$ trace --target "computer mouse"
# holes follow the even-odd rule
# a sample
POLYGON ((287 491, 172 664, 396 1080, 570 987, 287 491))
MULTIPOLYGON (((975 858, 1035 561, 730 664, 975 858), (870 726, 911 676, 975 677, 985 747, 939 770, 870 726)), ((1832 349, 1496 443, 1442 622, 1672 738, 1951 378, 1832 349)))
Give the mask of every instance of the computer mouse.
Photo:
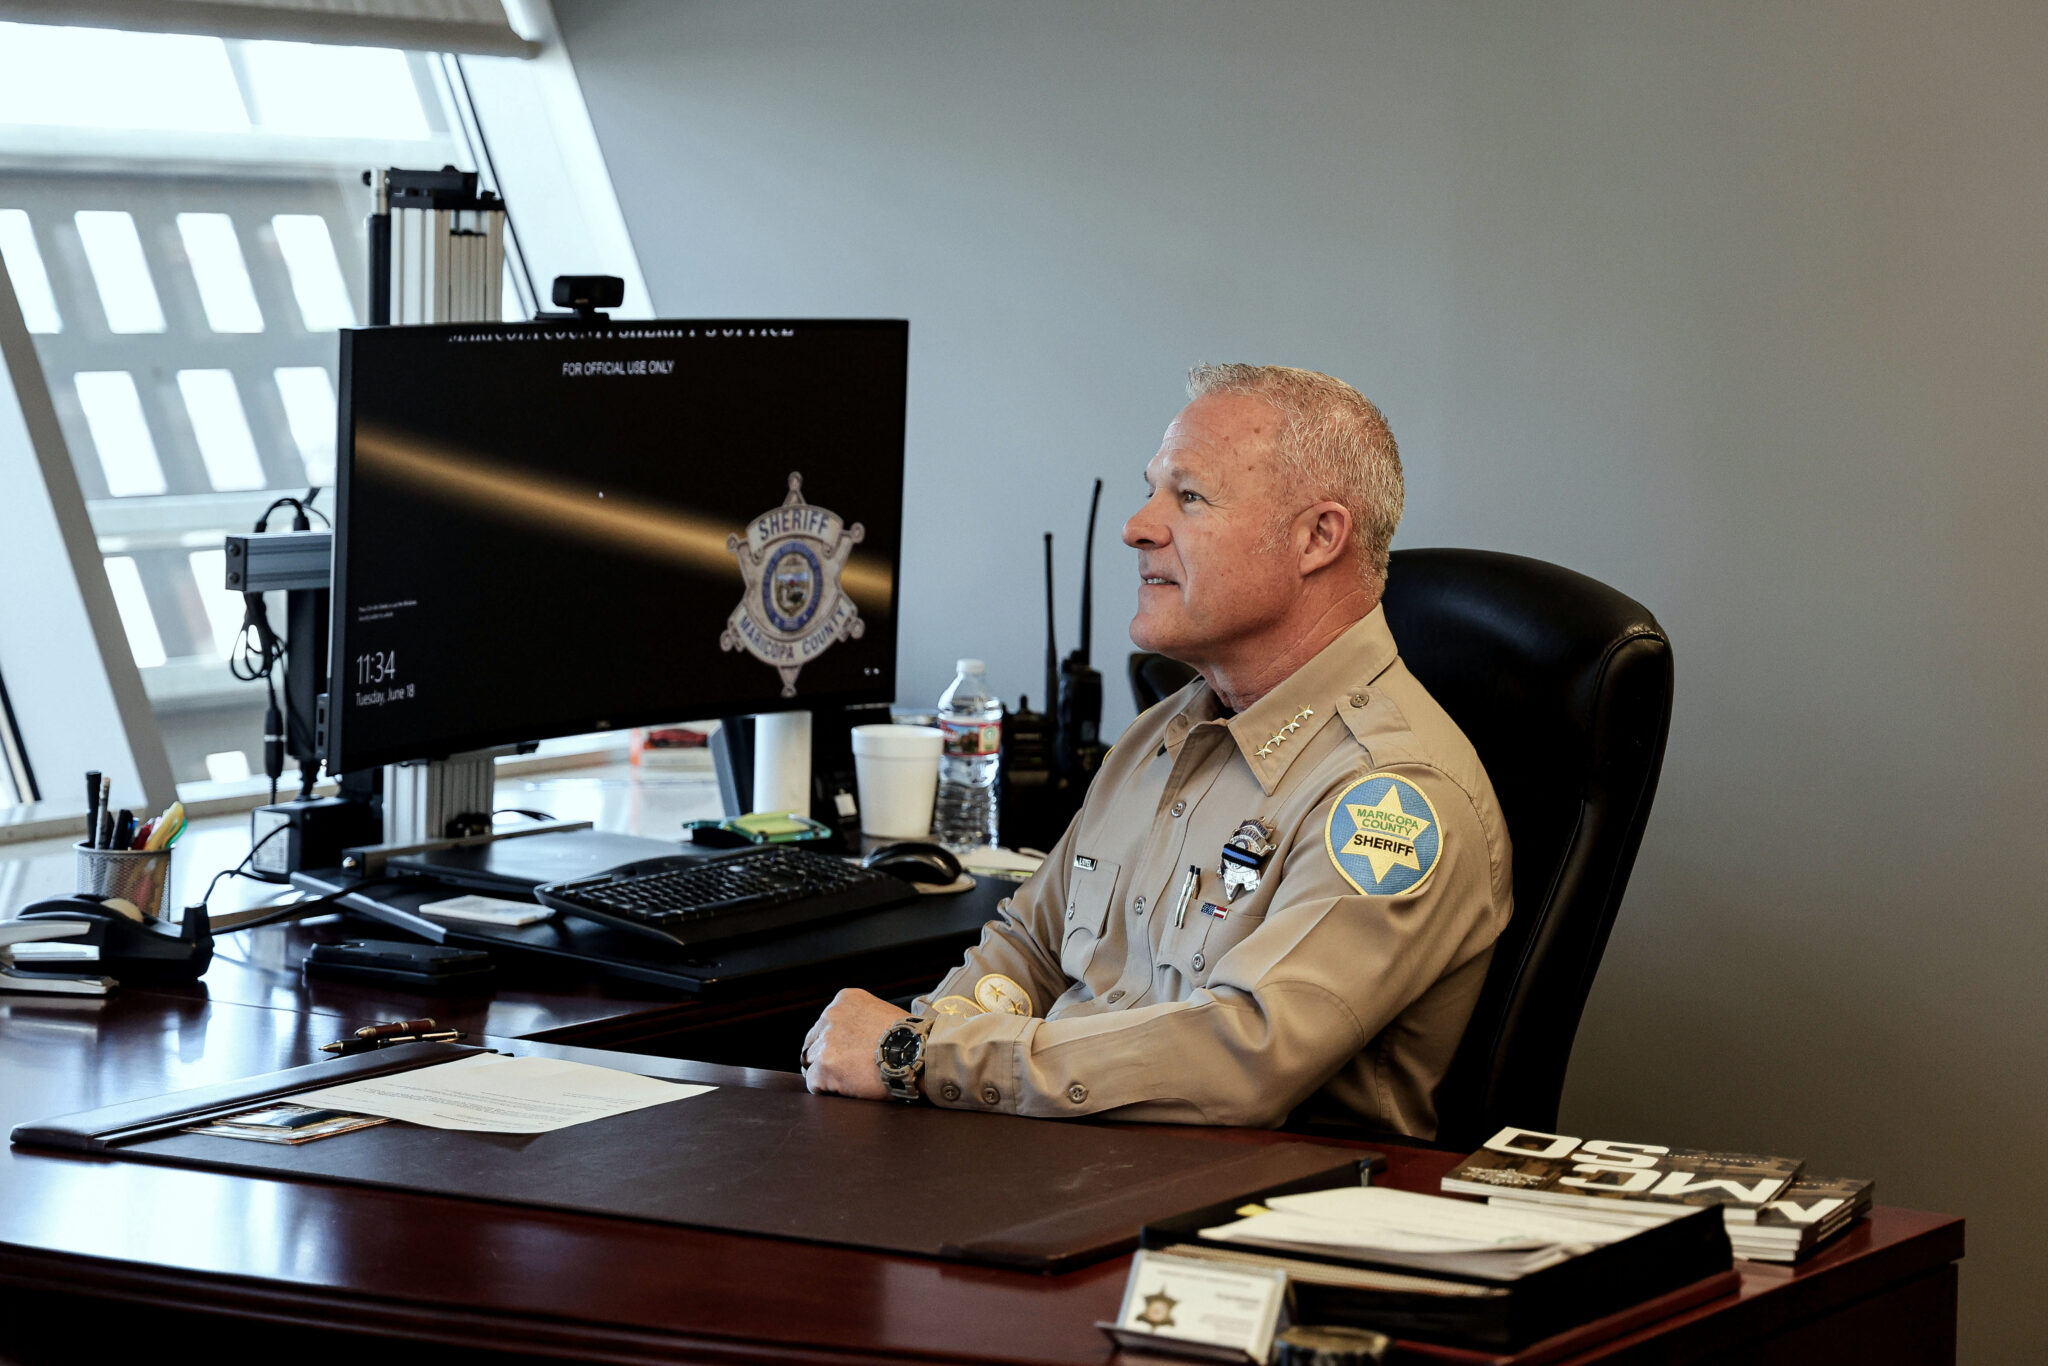
POLYGON ((936 844, 925 842, 900 842, 882 845, 862 858, 861 866, 891 875, 910 882, 929 885, 943 885, 957 880, 962 872, 961 864, 951 852, 936 844))

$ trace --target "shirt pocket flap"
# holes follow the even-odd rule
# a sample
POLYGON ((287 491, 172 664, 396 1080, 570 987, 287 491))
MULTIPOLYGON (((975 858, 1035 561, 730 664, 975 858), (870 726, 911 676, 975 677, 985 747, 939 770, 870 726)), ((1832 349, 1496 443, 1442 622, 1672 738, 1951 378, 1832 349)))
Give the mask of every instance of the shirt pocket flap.
POLYGON ((1070 960, 1078 960, 1082 965, 1106 927, 1110 907, 1113 903, 1120 870, 1119 864, 1093 858, 1077 859, 1068 882, 1062 923, 1063 965, 1076 972, 1070 960))

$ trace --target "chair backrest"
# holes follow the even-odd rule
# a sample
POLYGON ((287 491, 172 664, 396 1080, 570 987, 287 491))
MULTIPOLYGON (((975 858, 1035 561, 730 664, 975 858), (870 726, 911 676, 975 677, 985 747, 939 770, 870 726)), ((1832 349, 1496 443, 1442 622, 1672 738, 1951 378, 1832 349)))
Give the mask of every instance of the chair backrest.
POLYGON ((1513 844, 1515 912, 1497 944, 1484 988, 1456 1057, 1437 1093, 1440 1144, 1469 1150, 1504 1124, 1554 1128, 1573 1040, 1641 841, 1661 768, 1674 693, 1670 643, 1653 615, 1636 601, 1586 576, 1539 560, 1480 550, 1420 549, 1395 553, 1383 604, 1403 661, 1467 734, 1496 788, 1513 844))
MULTIPOLYGON (((1384 601, 1385 614, 1405 664, 1463 729, 1489 773, 1513 842, 1515 911, 1496 946, 1486 982, 1457 1054, 1437 1094, 1439 1145, 1462 1150, 1475 1146, 1504 1124, 1553 1128, 1575 1033, 1638 849, 1660 772, 1671 708, 1674 675, 1669 643, 1655 617, 1636 601, 1584 575, 1539 560, 1479 550, 1419 549, 1394 552, 1384 601)), ((1146 692, 1193 675, 1134 655, 1130 675, 1142 707, 1146 692)))

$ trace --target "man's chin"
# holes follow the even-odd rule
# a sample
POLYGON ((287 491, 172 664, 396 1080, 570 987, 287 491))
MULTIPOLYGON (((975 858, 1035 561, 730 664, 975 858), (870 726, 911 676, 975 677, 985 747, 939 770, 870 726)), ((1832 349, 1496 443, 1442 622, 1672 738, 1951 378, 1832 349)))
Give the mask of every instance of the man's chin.
POLYGON ((1130 639, 1138 649, 1177 658, 1176 648, 1178 637, 1168 624, 1141 610, 1133 619, 1130 629, 1130 639))

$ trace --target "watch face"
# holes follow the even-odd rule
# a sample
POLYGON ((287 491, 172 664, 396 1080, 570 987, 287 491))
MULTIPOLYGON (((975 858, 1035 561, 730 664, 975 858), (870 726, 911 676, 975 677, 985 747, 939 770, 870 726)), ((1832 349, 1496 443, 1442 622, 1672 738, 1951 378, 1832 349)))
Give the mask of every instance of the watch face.
POLYGON ((910 1026, 894 1026, 884 1037, 879 1048, 880 1056, 884 1064, 893 1069, 907 1068, 921 1056, 923 1040, 918 1031, 910 1026))

